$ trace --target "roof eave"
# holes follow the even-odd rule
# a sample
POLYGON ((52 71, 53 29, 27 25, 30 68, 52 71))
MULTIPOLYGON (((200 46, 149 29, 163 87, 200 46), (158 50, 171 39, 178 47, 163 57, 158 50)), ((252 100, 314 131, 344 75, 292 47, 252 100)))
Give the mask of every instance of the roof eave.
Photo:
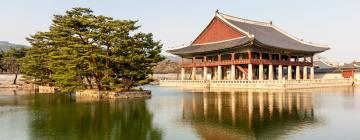
POLYGON ((312 47, 324 48, 328 48, 323 51, 329 50, 328 49, 330 48, 326 45, 313 43, 311 42, 307 42, 292 35, 284 31, 280 28, 276 26, 271 23, 255 21, 250 20, 246 19, 243 19, 236 17, 224 14, 217 11, 216 13, 216 17, 218 17, 226 23, 239 31, 245 33, 248 37, 253 38, 254 38, 254 35, 249 32, 245 31, 242 29, 236 26, 227 20, 223 15, 234 18, 240 20, 242 21, 240 22, 244 22, 246 21, 253 24, 257 24, 259 25, 271 27, 276 30, 294 40, 299 42, 300 43, 307 45, 314 46, 312 47))
MULTIPOLYGON (((267 46, 273 48, 284 50, 292 51, 297 52, 312 53, 320 53, 330 49, 331 48, 324 48, 324 50, 318 51, 313 51, 299 50, 287 49, 283 48, 270 45, 266 44, 265 44, 261 42, 255 38, 254 41, 256 43, 259 45, 263 46, 267 46)), ((316 47, 315 45, 314 47, 316 47)), ((318 46, 317 48, 319 48, 318 46)), ((323 48, 322 46, 321 48, 323 48)))

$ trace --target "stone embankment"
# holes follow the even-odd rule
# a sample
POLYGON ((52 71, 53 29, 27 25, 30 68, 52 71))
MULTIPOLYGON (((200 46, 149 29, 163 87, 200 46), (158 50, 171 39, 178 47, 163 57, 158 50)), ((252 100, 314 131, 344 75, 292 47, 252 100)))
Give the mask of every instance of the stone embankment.
POLYGON ((16 83, 17 84, 13 84, 13 81, 15 77, 15 74, 0 74, 0 88, 10 88, 27 89, 33 89, 33 86, 29 84, 26 84, 22 79, 23 76, 22 75, 18 75, 18 77, 16 83))
MULTIPOLYGON (((89 90, 82 90, 84 91, 79 91, 75 92, 75 95, 78 97, 86 97, 103 98, 107 98, 111 99, 122 98, 122 99, 127 98, 150 98, 151 96, 151 91, 147 90, 126 91, 117 92, 115 91, 107 91, 89 90)), ((57 88, 53 87, 43 86, 38 86, 38 93, 56 93, 60 92, 57 88)))
POLYGON ((100 98, 116 99, 120 99, 137 98, 150 98, 151 96, 151 91, 147 90, 129 91, 116 92, 114 91, 100 91, 100 92, 97 90, 86 90, 82 91, 79 91, 74 94, 79 97, 81 97, 80 96, 100 98))

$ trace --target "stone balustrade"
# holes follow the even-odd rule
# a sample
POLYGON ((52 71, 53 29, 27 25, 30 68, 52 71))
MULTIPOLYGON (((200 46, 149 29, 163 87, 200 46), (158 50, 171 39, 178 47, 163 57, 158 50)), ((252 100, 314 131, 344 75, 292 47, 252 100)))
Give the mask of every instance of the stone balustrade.
POLYGON ((161 80, 160 82, 160 86, 184 87, 199 87, 222 88, 227 88, 225 87, 234 88, 245 88, 268 89, 290 89, 313 88, 322 87, 345 86, 351 86, 354 84, 354 80, 350 79, 317 79, 313 80, 249 80, 211 80, 207 81, 203 80, 161 80))

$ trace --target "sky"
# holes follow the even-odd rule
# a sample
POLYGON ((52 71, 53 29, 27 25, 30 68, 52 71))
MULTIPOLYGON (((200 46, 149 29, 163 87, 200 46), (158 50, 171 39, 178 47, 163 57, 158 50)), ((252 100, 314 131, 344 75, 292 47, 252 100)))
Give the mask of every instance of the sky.
POLYGON ((62 14, 66 11, 74 7, 82 7, 91 8, 95 14, 114 17, 116 19, 124 19, 139 20, 138 25, 141 25, 140 32, 153 33, 156 40, 160 40, 164 45, 164 50, 175 48, 193 41, 207 25, 214 16, 217 9, 223 13, 243 18, 267 22, 272 21, 277 26, 291 34, 306 41, 328 45, 332 49, 320 54, 320 55, 339 62, 349 62, 355 60, 360 61, 360 0, 354 0, 261 0, 160 0, 130 0, 126 1, 122 0, 3 0, 0 4, 0 41, 8 41, 13 43, 29 45, 25 38, 39 31, 47 31, 50 25, 54 14, 62 14))

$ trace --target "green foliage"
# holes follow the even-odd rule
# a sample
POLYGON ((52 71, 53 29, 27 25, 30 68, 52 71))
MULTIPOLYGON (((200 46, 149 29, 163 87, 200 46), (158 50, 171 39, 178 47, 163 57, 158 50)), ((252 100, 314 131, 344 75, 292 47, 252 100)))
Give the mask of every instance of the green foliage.
POLYGON ((27 49, 25 48, 11 48, 5 51, 1 51, 0 54, 0 66, 1 72, 15 73, 15 78, 13 82, 13 84, 16 84, 18 74, 20 70, 20 66, 21 60, 24 56, 25 57, 27 49))
POLYGON ((140 27, 135 25, 137 21, 125 20, 116 20, 110 17, 93 15, 91 9, 83 8, 74 8, 63 15, 55 15, 49 31, 45 32, 39 32, 27 39, 33 47, 24 60, 24 67, 22 72, 28 76, 33 78, 37 84, 44 85, 52 85, 60 88, 66 92, 71 92, 79 89, 92 88, 93 84, 100 90, 111 90, 121 85, 125 85, 129 89, 138 84, 139 81, 147 79, 155 64, 163 59, 160 55, 162 44, 153 40, 153 35, 139 32, 134 32, 140 27))
POLYGON ((2 69, 7 72, 12 73, 16 73, 18 71, 19 67, 19 62, 21 58, 25 56, 27 49, 23 48, 12 48, 5 51, 0 51, 0 61, 1 69, 2 69))

